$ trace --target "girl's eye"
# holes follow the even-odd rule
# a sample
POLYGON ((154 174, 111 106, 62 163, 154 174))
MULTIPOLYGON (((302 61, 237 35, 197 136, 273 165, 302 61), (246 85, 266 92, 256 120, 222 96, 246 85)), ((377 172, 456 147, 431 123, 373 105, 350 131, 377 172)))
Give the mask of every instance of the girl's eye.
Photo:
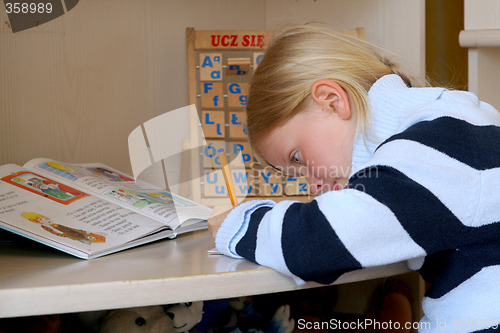
POLYGON ((296 152, 291 158, 292 162, 299 163, 300 163, 300 160, 298 156, 298 152, 296 152))

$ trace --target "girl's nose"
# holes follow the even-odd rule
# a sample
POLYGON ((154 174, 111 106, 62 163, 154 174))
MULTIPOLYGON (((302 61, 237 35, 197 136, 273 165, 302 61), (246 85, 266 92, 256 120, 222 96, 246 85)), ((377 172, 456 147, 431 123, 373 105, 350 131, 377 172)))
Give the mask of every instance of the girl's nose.
POLYGON ((311 193, 316 194, 314 195, 321 193, 323 184, 323 181, 324 180, 313 177, 307 177, 306 179, 309 184, 311 193))

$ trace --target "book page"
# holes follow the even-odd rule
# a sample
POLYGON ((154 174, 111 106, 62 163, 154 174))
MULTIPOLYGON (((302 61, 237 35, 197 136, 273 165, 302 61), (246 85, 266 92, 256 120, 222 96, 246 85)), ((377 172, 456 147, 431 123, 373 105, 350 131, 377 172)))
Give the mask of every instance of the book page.
POLYGON ((125 207, 166 224, 173 229, 177 228, 180 224, 205 220, 209 217, 211 209, 152 185, 140 180, 135 181, 132 177, 99 163, 75 164, 63 163, 47 159, 35 159, 27 163, 24 167, 37 171, 44 175, 48 175, 65 183, 99 196, 104 199, 125 207))
POLYGON ((111 249, 162 229, 164 225, 154 220, 124 208, 111 202, 106 201, 70 186, 60 183, 54 178, 49 178, 37 172, 29 170, 13 165, 0 166, 0 225, 4 228, 55 247, 62 246, 83 253, 90 254, 111 249))

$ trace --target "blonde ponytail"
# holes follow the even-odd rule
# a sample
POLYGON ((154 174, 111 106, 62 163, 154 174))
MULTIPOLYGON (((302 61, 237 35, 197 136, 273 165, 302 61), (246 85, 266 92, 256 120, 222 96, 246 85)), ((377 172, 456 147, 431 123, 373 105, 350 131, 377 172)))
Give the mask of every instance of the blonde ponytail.
POLYGON ((428 84, 425 80, 421 80, 420 78, 413 76, 409 74, 398 64, 394 62, 390 59, 384 56, 380 57, 381 62, 385 64, 391 71, 394 74, 396 74, 400 76, 408 87, 420 87, 427 86, 428 84))

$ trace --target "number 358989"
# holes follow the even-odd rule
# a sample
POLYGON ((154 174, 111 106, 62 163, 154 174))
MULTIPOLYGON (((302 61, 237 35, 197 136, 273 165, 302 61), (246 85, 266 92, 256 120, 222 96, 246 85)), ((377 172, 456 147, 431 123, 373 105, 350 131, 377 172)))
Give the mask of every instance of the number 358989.
POLYGON ((52 4, 50 3, 23 2, 15 2, 11 3, 6 1, 5 5, 7 14, 26 14, 30 13, 32 14, 36 13, 40 14, 47 13, 51 13, 53 9, 52 4))

